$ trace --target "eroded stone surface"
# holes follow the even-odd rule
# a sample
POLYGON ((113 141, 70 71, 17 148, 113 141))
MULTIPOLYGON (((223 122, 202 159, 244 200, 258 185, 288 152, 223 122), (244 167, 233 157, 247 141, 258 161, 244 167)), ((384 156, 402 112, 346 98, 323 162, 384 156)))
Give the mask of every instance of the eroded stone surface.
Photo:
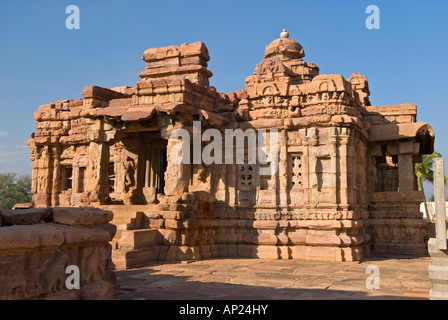
POLYGON ((113 216, 112 212, 99 209, 95 208, 78 208, 78 210, 74 210, 71 208, 53 208, 53 219, 55 223, 74 226, 85 226, 100 225, 105 224, 112 220, 113 216))
MULTIPOLYGON (((78 220, 83 217, 82 213, 76 221, 84 227, 62 225, 53 220, 52 208, 42 209, 5 210, 5 219, 0 229, 0 300, 43 299, 109 299, 113 297, 115 279, 109 274, 112 268, 111 253, 112 249, 109 243, 115 235, 116 227, 108 225, 94 225, 88 226, 89 222, 95 223, 99 220, 78 220), (80 271, 80 289, 69 290, 66 286, 66 281, 70 273, 66 272, 68 266, 77 266, 80 271)), ((84 211, 77 208, 68 208, 63 212, 71 211, 70 216, 84 211)), ((96 209, 96 214, 101 215, 101 210, 96 209)), ((105 212, 107 218, 110 212, 105 212)))
POLYGON ((49 207, 48 209, 32 209, 10 210, 2 210, 3 215, 3 219, 0 225, 8 226, 15 225, 29 225, 36 224, 42 221, 45 222, 51 221, 52 217, 52 211, 49 207))

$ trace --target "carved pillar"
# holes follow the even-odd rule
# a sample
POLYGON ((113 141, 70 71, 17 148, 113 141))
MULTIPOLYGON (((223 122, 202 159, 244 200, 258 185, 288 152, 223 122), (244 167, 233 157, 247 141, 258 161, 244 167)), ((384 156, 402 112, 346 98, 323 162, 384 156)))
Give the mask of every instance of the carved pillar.
POLYGON ((33 142, 33 144, 30 147, 30 156, 32 172, 32 176, 31 191, 33 195, 33 199, 34 197, 34 195, 37 194, 38 172, 38 162, 36 156, 36 151, 37 153, 36 147, 33 142))
POLYGON ((85 177, 85 191, 90 193, 90 202, 97 202, 103 199, 108 196, 108 176, 109 154, 109 149, 107 143, 97 142, 90 142, 88 150, 88 158, 87 177, 85 177))
POLYGON ((37 176, 37 195, 34 200, 37 207, 46 207, 51 206, 51 185, 52 179, 51 158, 49 146, 43 146, 39 154, 37 162, 38 171, 37 176))
POLYGON ((51 204, 54 208, 55 207, 59 205, 59 195, 61 192, 61 167, 60 162, 61 150, 60 146, 53 146, 52 149, 52 157, 53 167, 52 178, 53 182, 52 185, 51 200, 51 204))
POLYGON ((229 164, 227 165, 226 166, 226 171, 227 191, 228 195, 226 197, 226 201, 228 201, 229 205, 234 207, 237 203, 237 168, 236 164, 229 164))
MULTIPOLYGON (((278 152, 276 161, 280 162, 278 164, 270 163, 271 169, 271 175, 268 186, 269 186, 269 189, 273 191, 272 194, 271 203, 275 205, 278 205, 280 201, 279 200, 279 184, 277 178, 278 176, 279 178, 279 167, 274 170, 274 167, 280 165, 281 150, 282 149, 278 148, 280 145, 281 136, 281 132, 278 136, 279 136, 278 140, 277 152, 278 152)), ((266 143, 269 143, 269 154, 271 149, 274 147, 270 145, 271 139, 271 133, 269 133, 269 136, 266 136, 266 143)))
POLYGON ((367 149, 365 145, 361 140, 358 144, 357 151, 357 172, 358 180, 357 193, 358 191, 357 203, 360 204, 364 205, 366 203, 365 198, 366 193, 367 189, 366 184, 366 153, 367 149))
POLYGON ((114 160, 113 158, 114 166, 115 181, 114 186, 114 200, 123 200, 123 194, 125 193, 124 186, 124 177, 125 173, 123 164, 125 159, 123 143, 119 142, 114 145, 114 160))
POLYGON ((329 144, 331 145, 330 162, 331 163, 330 168, 331 172, 330 173, 330 186, 333 190, 332 198, 330 201, 334 204, 338 203, 337 199, 337 195, 338 191, 337 189, 338 181, 337 183, 338 177, 338 173, 339 169, 337 163, 337 136, 336 129, 334 128, 330 128, 329 131, 329 144))
POLYGON ((224 164, 215 164, 214 167, 215 167, 217 172, 214 175, 214 180, 213 178, 214 183, 216 186, 216 191, 215 198, 219 201, 225 201, 226 197, 225 193, 227 180, 226 177, 226 167, 228 167, 224 164))
POLYGON ((339 136, 339 143, 337 156, 339 160, 339 191, 338 189, 339 197, 339 202, 341 206, 348 208, 349 204, 348 199, 349 188, 348 181, 348 174, 351 169, 348 165, 348 148, 349 136, 345 127, 339 136))
POLYGON ((412 157, 412 154, 399 154, 398 157, 399 184, 399 192, 406 191, 414 191, 414 165, 412 157))
POLYGON ((355 188, 356 178, 356 151, 354 142, 352 138, 348 136, 347 152, 346 155, 348 169, 347 176, 347 203, 351 205, 356 204, 356 192, 355 188))
POLYGON ((288 182, 288 166, 287 143, 287 135, 285 130, 282 130, 279 134, 278 140, 279 148, 279 169, 278 167, 279 175, 279 183, 278 187, 279 193, 279 204, 287 206, 288 202, 288 196, 287 192, 288 182))
POLYGON ((312 173, 310 157, 310 148, 308 139, 305 138, 305 129, 301 129, 300 134, 303 138, 302 137, 303 153, 302 161, 303 173, 302 171, 303 178, 304 196, 303 195, 304 203, 308 204, 312 202, 312 173))
MULTIPOLYGON (((174 152, 173 148, 178 148, 179 143, 178 139, 172 139, 168 137, 167 152, 167 169, 165 173, 165 194, 168 196, 180 196, 184 192, 188 191, 188 182, 190 175, 189 171, 186 164, 181 161, 177 164, 171 161, 171 152, 174 152)), ((179 147, 179 153, 181 150, 179 147)))

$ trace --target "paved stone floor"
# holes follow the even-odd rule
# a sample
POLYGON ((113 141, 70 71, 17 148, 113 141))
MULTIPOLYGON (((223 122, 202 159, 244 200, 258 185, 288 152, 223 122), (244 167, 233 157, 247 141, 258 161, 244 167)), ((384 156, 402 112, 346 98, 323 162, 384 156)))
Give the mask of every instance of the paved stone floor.
POLYGON ((117 284, 121 288, 115 299, 120 300, 280 300, 323 299, 327 300, 346 299, 428 299, 430 287, 428 272, 430 257, 410 258, 373 257, 361 262, 345 262, 341 263, 286 260, 232 259, 220 259, 189 262, 154 262, 144 267, 117 272, 117 284), (366 289, 366 279, 370 276, 366 272, 366 268, 371 265, 378 266, 380 275, 380 289, 366 289))

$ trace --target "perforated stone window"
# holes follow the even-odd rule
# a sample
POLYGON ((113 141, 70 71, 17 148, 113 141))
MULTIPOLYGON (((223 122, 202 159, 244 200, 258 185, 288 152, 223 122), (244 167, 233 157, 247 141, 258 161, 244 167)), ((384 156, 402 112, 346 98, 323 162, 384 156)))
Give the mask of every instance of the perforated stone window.
POLYGON ((289 162, 290 168, 289 172, 290 176, 291 186, 292 188, 300 186, 304 185, 303 184, 303 155, 301 154, 291 154, 290 157, 289 162))
POLYGON ((241 187, 245 188, 249 188, 253 186, 254 182, 254 176, 253 165, 249 164, 247 160, 244 160, 244 164, 240 165, 239 170, 238 176, 239 178, 239 183, 241 187))

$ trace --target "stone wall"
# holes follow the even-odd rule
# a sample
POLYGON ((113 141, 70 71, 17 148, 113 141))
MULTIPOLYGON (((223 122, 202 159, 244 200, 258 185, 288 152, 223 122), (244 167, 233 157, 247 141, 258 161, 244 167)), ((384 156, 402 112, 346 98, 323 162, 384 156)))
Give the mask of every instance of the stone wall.
POLYGON ((118 230, 112 242, 113 251, 112 256, 115 266, 120 269, 137 267, 152 261, 167 261, 194 260, 214 258, 248 258, 313 260, 328 261, 349 261, 360 260, 370 254, 369 242, 370 236, 367 232, 367 220, 352 220, 348 213, 341 212, 336 221, 324 216, 318 218, 294 215, 282 216, 278 213, 261 213, 254 211, 236 210, 223 203, 213 202, 202 192, 184 194, 177 204, 170 206, 170 210, 161 210, 164 204, 158 205, 156 209, 138 213, 131 223, 118 224, 118 230))
POLYGON ((372 238, 372 253, 377 254, 419 255, 427 255, 427 235, 429 231, 426 220, 422 219, 422 214, 419 210, 419 205, 423 198, 422 192, 416 191, 403 191, 401 192, 377 192, 371 194, 371 200, 369 208, 370 218, 369 222, 371 226, 372 238))
MULTIPOLYGON (((78 300, 109 299, 113 297, 114 291, 115 276, 112 270, 111 249, 109 242, 115 235, 116 227, 108 222, 112 220, 113 216, 112 212, 94 208, 52 208, 38 209, 34 208, 19 210, 1 210, 0 215, 0 300, 46 299, 55 300, 78 300), (80 289, 67 289, 66 284, 68 277, 75 274, 66 268, 72 265, 79 268, 80 289)), ((76 283, 69 278, 69 283, 76 283)))

